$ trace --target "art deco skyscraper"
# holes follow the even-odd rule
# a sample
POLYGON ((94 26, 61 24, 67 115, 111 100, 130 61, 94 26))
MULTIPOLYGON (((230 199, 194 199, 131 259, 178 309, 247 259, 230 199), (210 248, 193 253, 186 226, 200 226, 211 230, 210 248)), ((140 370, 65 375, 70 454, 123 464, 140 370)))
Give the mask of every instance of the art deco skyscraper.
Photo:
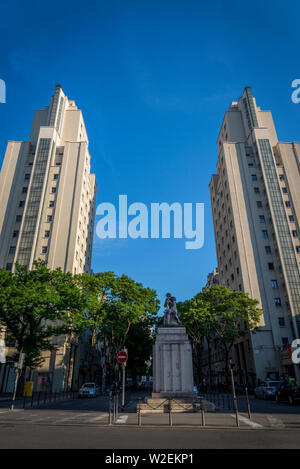
POLYGON ((68 271, 73 273, 90 272, 96 192, 95 176, 90 173, 90 157, 88 149, 88 139, 82 114, 73 101, 67 98, 58 84, 49 107, 35 112, 31 133, 28 142, 9 141, 0 176, 0 266, 12 271, 16 261, 31 268, 33 261, 40 258, 46 260, 50 269, 61 267, 63 271, 68 271))
MULTIPOLYGON (((68 99, 60 85, 57 85, 49 107, 35 111, 29 142, 8 141, 7 148, 0 175, 0 267, 14 272, 16 261, 31 268, 35 260, 44 259, 51 270, 60 267, 65 272, 76 274, 85 272, 90 273, 96 196, 96 188, 95 175, 90 173, 90 156, 88 148, 89 143, 82 114, 73 101, 68 99)), ((44 354, 44 364, 35 374, 35 389, 60 391, 72 385, 78 386, 78 375, 83 346, 78 354, 78 342, 70 338, 61 337, 58 350, 44 354)), ((7 362, 0 370, 0 390, 9 392, 14 378, 14 371, 7 362)))
POLYGON ((217 141, 218 151, 217 174, 213 175, 210 184, 210 190, 219 273, 219 283, 236 290, 243 290, 259 301, 264 313, 259 330, 256 334, 249 334, 234 345, 234 357, 237 370, 245 369, 248 374, 254 378, 264 379, 285 374, 295 375, 299 378, 299 365, 293 365, 287 349, 294 338, 299 338, 300 332, 300 154, 299 144, 294 142, 282 143, 278 141, 271 112, 262 110, 258 107, 249 87, 246 87, 242 96, 237 102, 232 102, 225 115, 217 141))

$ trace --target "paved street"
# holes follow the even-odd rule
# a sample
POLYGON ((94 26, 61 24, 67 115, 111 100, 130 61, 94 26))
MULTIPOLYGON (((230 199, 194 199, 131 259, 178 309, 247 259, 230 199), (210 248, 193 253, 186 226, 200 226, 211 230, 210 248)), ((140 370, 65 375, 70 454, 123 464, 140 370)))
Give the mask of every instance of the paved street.
POLYGON ((250 421, 244 407, 244 398, 239 396, 240 420, 240 428, 236 428, 235 414, 230 410, 205 414, 205 428, 201 427, 201 413, 183 413, 173 414, 173 428, 169 427, 169 414, 142 415, 142 427, 137 426, 138 422, 136 412, 137 394, 132 394, 129 398, 125 411, 121 413, 115 425, 108 427, 108 397, 92 399, 77 399, 53 403, 37 408, 18 409, 9 411, 7 402, 1 400, 0 417, 0 448, 125 448, 290 448, 300 448, 300 405, 293 407, 271 401, 257 400, 251 397, 252 417, 250 421))

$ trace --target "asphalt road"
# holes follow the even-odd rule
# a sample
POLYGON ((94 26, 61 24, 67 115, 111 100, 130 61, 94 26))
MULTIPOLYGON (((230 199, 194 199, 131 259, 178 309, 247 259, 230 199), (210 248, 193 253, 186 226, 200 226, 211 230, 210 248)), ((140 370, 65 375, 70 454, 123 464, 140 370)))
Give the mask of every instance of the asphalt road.
POLYGON ((255 449, 300 448, 300 405, 293 407, 271 401, 257 400, 251 397, 252 419, 248 419, 243 396, 239 398, 239 407, 240 427, 236 428, 235 414, 230 410, 205 414, 206 428, 201 427, 201 414, 195 413, 173 414, 173 427, 169 427, 168 414, 142 415, 142 427, 138 427, 136 411, 137 395, 130 395, 125 411, 120 413, 117 421, 113 426, 108 426, 108 398, 78 399, 52 403, 38 408, 17 409, 11 412, 7 407, 7 402, 1 401, 0 418, 0 449, 109 449, 193 449, 225 449, 234 448, 255 449))

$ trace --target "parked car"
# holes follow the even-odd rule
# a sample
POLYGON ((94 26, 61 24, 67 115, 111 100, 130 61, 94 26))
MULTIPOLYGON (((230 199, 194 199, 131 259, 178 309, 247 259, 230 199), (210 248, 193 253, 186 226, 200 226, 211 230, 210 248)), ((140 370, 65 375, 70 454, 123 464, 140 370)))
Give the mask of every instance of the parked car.
POLYGON ((263 382, 258 386, 255 388, 254 392, 254 396, 257 398, 270 399, 275 397, 276 392, 282 382, 273 380, 269 381, 268 380, 264 382, 263 382))
POLYGON ((283 401, 287 401, 290 405, 295 405, 296 401, 300 401, 300 386, 294 383, 290 383, 286 384, 281 384, 279 388, 277 389, 275 398, 278 403, 283 401))
POLYGON ((96 397, 100 395, 100 388, 97 384, 92 382, 87 382, 89 383, 84 383, 81 387, 79 391, 79 397, 96 397))

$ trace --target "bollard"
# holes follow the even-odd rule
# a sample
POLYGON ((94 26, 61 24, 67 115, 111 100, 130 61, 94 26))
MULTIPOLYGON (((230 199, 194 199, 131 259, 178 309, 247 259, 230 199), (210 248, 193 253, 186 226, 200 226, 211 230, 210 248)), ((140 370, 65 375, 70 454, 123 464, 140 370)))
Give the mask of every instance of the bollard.
POLYGON ((118 410, 119 403, 119 399, 118 392, 116 392, 116 421, 118 418, 118 414, 119 408, 118 410))
POLYGON ((138 426, 141 426, 141 398, 138 398, 138 426))
POLYGON ((201 398, 201 407, 202 421, 202 425, 204 428, 205 424, 205 420, 204 405, 204 400, 205 399, 201 398))
POLYGON ((172 426, 173 425, 172 416, 172 399, 169 399, 169 426, 172 426))
POLYGON ((245 390, 247 403, 248 415, 248 416, 251 421, 251 414, 250 405, 248 393, 248 389, 246 385, 245 390))
POLYGON ((112 425, 112 397, 110 397, 109 400, 109 425, 112 425))
POLYGON ((33 406, 33 400, 34 394, 32 390, 31 399, 31 409, 33 406))

